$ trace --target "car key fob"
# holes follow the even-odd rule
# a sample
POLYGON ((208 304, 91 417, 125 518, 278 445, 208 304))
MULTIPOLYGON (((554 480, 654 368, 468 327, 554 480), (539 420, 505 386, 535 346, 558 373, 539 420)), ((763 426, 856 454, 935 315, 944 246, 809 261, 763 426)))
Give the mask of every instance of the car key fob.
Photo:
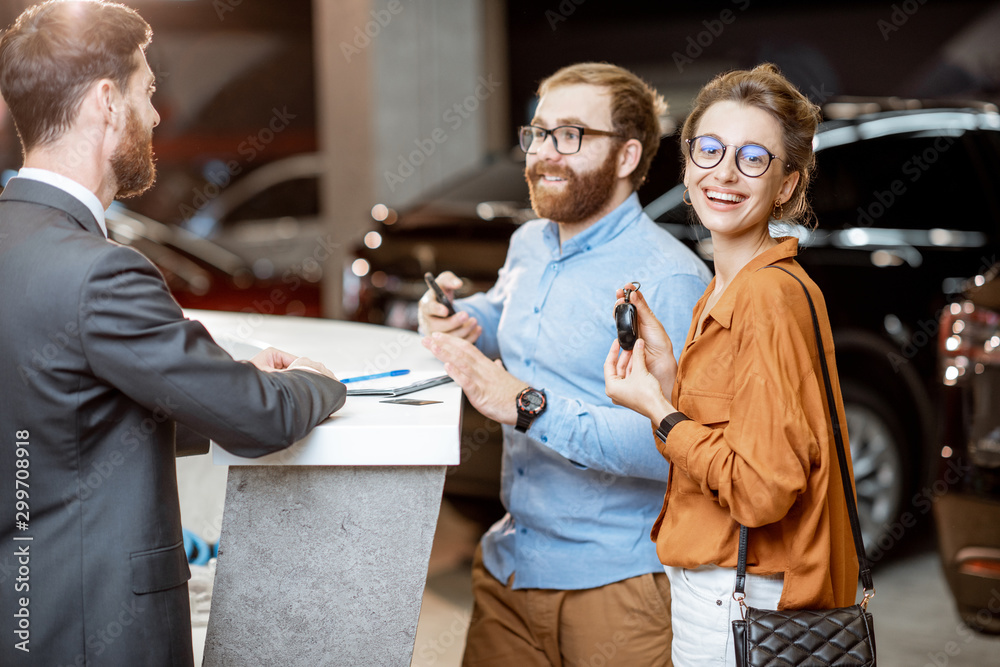
MULTIPOLYGON (((632 350, 638 337, 638 320, 635 306, 629 302, 631 292, 635 290, 625 289, 624 303, 618 305, 615 309, 615 319, 619 344, 622 350, 632 350)), ((641 284, 633 282, 637 290, 641 284)))

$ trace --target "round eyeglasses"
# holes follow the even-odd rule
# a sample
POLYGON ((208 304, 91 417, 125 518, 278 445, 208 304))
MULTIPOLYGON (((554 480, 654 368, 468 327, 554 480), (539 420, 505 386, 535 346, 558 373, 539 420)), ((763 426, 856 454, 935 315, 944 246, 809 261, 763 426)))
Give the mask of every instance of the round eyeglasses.
POLYGON ((565 125, 556 127, 551 130, 537 126, 520 126, 518 132, 520 148, 527 154, 535 154, 544 142, 547 136, 552 136, 555 149, 558 153, 565 155, 575 154, 581 149, 583 136, 587 134, 597 136, 621 137, 621 134, 574 125, 565 125))
POLYGON ((706 169, 714 168, 723 160, 728 146, 737 148, 735 159, 738 170, 746 176, 754 178, 761 176, 767 171, 773 159, 781 160, 762 146, 754 144, 747 144, 739 147, 724 144, 719 140, 710 136, 699 136, 688 140, 690 158, 696 166, 706 169))

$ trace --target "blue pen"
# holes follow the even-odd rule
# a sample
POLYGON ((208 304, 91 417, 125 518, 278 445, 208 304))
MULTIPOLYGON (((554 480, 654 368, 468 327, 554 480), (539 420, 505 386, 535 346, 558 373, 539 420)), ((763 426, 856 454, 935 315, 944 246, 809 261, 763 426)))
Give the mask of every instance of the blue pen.
POLYGON ((403 369, 399 370, 395 370, 386 372, 341 379, 341 383, 346 383, 363 381, 387 377, 393 377, 405 375, 410 373, 410 369, 403 369))

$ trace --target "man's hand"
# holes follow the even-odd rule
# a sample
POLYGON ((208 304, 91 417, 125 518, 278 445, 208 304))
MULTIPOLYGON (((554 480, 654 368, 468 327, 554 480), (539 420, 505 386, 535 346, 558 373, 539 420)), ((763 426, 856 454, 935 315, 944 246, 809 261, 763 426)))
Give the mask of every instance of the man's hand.
POLYGON ((516 398, 518 393, 528 385, 505 370, 500 361, 492 362, 470 342, 461 338, 441 333, 433 333, 422 340, 423 345, 445 364, 445 371, 464 391, 471 404, 486 417, 500 423, 514 425, 517 421, 516 398))
POLYGON ((270 346, 249 360, 258 369, 267 372, 277 372, 295 369, 319 373, 337 381, 336 376, 321 363, 313 361, 304 357, 298 357, 270 346))
MULTIPOLYGON (((476 320, 464 312, 459 311, 449 317, 447 307, 438 301, 433 291, 428 289, 418 302, 418 327, 420 332, 427 335, 437 332, 446 333, 474 343, 482 332, 482 328, 477 324, 476 320)), ((453 298, 454 292, 462 286, 462 280, 450 271, 445 271, 438 276, 436 281, 449 297, 453 298)))
MULTIPOLYGON (((629 302, 635 306, 638 323, 638 338, 644 341, 644 359, 646 368, 659 382, 664 396, 671 396, 677 370, 677 365, 671 340, 662 325, 653 313, 641 292, 631 291, 629 302)), ((619 288, 615 306, 624 302, 624 290, 619 288)), ((632 290, 631 283, 625 286, 632 290)))
POLYGON ((252 364, 260 370, 268 372, 283 370, 295 361, 296 357, 286 352, 272 347, 268 347, 249 360, 252 364))
POLYGON ((323 364, 304 357, 298 357, 290 364, 286 370, 304 370, 324 375, 334 380, 338 380, 334 373, 332 372, 323 364))

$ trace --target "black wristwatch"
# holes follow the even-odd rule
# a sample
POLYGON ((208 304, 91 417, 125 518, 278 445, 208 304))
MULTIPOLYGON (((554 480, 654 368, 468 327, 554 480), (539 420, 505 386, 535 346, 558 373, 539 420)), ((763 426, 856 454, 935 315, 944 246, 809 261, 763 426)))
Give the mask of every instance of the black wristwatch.
POLYGON ((665 442, 670 431, 676 424, 686 420, 690 420, 690 418, 678 411, 670 414, 663 418, 656 430, 656 434, 661 441, 665 442))
POLYGON ((517 420, 515 430, 519 432, 526 432, 535 418, 537 418, 546 409, 546 397, 544 392, 530 387, 526 387, 516 396, 517 420))

